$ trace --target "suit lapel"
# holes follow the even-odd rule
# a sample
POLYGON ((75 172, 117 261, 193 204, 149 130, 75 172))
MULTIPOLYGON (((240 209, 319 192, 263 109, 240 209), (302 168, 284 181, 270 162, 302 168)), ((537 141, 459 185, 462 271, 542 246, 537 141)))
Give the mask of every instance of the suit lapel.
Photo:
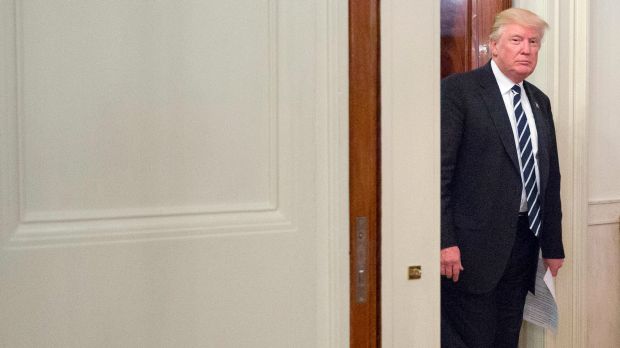
POLYGON ((549 133, 545 116, 541 108, 541 103, 537 100, 528 83, 524 82, 525 90, 529 100, 534 117, 538 138, 538 152, 537 161, 540 177, 540 185, 541 199, 546 196, 544 194, 549 172, 549 163, 548 142, 549 140, 547 136, 549 133))
POLYGON ((516 170, 520 172, 519 162, 518 162, 516 146, 513 132, 503 99, 494 76, 489 62, 480 71, 480 84, 482 88, 481 95, 488 109, 490 116, 494 123, 504 147, 516 170))

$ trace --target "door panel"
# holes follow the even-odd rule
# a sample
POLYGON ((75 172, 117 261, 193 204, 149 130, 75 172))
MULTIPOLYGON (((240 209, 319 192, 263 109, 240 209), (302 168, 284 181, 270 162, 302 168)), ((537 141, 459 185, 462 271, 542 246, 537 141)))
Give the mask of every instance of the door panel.
POLYGON ((440 346, 440 312, 439 261, 440 239, 440 148, 439 144, 440 22, 440 3, 434 0, 417 1, 401 0, 383 0, 381 4, 381 174, 382 181, 381 202, 381 308, 382 346, 393 348, 427 348, 440 346), (409 279, 409 266, 421 266, 421 279, 409 279))
POLYGON ((464 72, 483 66, 491 59, 491 53, 489 47, 489 37, 496 14, 512 6, 512 0, 441 0, 441 77, 443 78, 453 73, 464 72))
POLYGON ((269 2, 233 2, 225 6, 212 2, 178 6, 173 2, 93 2, 85 6, 72 5, 71 1, 34 1, 20 2, 18 22, 22 29, 18 39, 20 59, 20 119, 22 206, 25 221, 75 220, 158 215, 162 212, 176 214, 263 210, 274 206, 276 155, 276 92, 276 38, 275 7, 269 2))
POLYGON ((346 62, 346 49, 336 43, 346 29, 346 14, 338 4, 323 6, 319 2, 257 1, 30 1, 3 2, 0 11, 2 21, 0 73, 4 130, 0 166, 2 215, 0 261, 0 346, 16 347, 203 346, 216 347, 310 347, 342 344, 334 332, 344 325, 337 319, 347 313, 346 288, 335 284, 346 280, 346 245, 339 244, 341 231, 346 231, 346 181, 341 173, 346 163, 346 113, 338 105, 347 85, 339 71, 346 62))

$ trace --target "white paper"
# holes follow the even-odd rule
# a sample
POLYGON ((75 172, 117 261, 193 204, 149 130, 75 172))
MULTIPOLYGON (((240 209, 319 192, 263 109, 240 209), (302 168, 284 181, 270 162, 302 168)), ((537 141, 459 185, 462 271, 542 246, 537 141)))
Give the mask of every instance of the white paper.
POLYGON ((555 293, 555 288, 554 279, 549 268, 547 268, 546 272, 543 279, 545 284, 546 284, 550 292, 553 297, 553 299, 557 301, 557 299, 555 293))
POLYGON ((549 329, 556 333, 558 325, 558 311, 555 294, 554 280, 549 269, 545 265, 541 257, 539 257, 536 278, 535 291, 535 295, 530 292, 527 294, 523 317, 527 321, 544 328, 549 329))

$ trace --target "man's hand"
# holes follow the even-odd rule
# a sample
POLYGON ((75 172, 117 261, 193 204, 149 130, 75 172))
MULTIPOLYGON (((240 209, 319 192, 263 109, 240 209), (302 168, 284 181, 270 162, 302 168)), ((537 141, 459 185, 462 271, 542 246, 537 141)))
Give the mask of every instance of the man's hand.
POLYGON ((453 283, 458 281, 460 272, 464 270, 461 263, 460 249, 456 246, 452 246, 447 248, 441 249, 441 275, 445 276, 449 279, 453 279, 453 283))
POLYGON ((553 277, 556 277, 559 269, 563 266, 564 259, 542 259, 544 260, 544 264, 549 268, 553 277))

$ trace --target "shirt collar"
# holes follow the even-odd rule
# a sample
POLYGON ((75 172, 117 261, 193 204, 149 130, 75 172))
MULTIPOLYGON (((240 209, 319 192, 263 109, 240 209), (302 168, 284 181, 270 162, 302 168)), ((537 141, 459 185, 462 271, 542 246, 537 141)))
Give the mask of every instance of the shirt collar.
MULTIPOLYGON (((509 92, 515 83, 502 73, 495 61, 491 60, 491 67, 499 87, 500 91, 502 95, 509 92)), ((523 91, 523 82, 517 83, 523 91)))

